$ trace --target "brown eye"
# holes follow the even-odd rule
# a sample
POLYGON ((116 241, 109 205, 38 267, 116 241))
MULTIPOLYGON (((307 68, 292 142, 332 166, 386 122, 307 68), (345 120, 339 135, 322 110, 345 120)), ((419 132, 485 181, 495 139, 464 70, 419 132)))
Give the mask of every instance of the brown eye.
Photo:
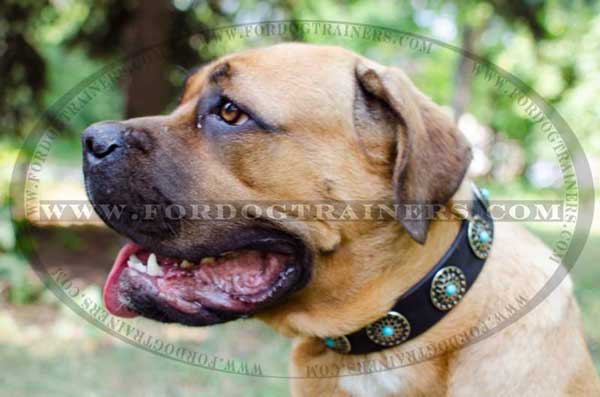
POLYGON ((219 115, 223 120, 229 124, 236 125, 240 125, 248 120, 248 116, 242 111, 233 103, 227 100, 220 108, 219 115))

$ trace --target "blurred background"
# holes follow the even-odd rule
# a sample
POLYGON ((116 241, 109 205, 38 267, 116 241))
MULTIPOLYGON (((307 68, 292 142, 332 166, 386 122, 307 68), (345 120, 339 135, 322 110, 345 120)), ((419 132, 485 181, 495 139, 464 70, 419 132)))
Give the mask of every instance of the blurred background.
MULTIPOLYGON (((174 105, 190 68, 228 52, 285 40, 305 41, 341 45, 386 64, 402 66, 424 92, 448 107, 475 148, 475 158, 471 171, 496 199, 561 199, 563 192, 562 173, 549 143, 518 106, 489 83, 474 77, 469 64, 455 52, 436 50, 429 54, 411 52, 372 41, 294 32, 284 37, 252 37, 205 44, 205 30, 227 25, 279 20, 325 20, 353 22, 389 27, 438 39, 477 54, 512 73, 543 96, 564 117, 581 142, 597 183, 600 169, 600 3, 591 0, 510 2, 505 0, 427 1, 358 0, 344 1, 290 0, 268 2, 257 0, 160 0, 143 2, 132 0, 59 0, 49 1, 3 0, 0 9, 0 394, 14 396, 174 396, 203 395, 288 396, 288 381, 217 373, 169 361, 118 341, 76 315, 45 289, 25 258, 14 247, 25 224, 43 244, 42 260, 51 268, 64 268, 87 293, 100 301, 101 288, 122 239, 100 224, 36 224, 17 211, 14 225, 10 219, 10 183, 14 165, 26 136, 50 127, 61 130, 45 163, 40 189, 42 198, 83 199, 79 133, 92 122, 168 112, 174 105), (85 106, 65 126, 49 108, 82 81, 108 64, 121 62, 131 53, 161 42, 163 54, 102 92, 85 106)), ((290 343, 253 319, 205 329, 190 329, 147 322, 142 325, 164 339, 227 357, 264 363, 265 372, 276 370, 285 377, 290 343)), ((572 273, 583 313, 586 337, 598 369, 600 366, 600 223, 596 216, 588 242, 572 273)), ((557 239, 558 224, 538 222, 526 225, 550 245, 557 239)))

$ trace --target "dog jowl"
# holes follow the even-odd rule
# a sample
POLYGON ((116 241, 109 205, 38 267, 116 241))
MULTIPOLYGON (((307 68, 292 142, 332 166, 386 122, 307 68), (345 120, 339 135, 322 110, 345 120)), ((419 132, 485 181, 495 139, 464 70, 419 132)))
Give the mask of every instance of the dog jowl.
POLYGON ((105 286, 104 295, 106 307, 115 315, 129 317, 138 314, 161 321, 195 325, 213 324, 252 314, 305 284, 310 274, 311 264, 310 252, 300 238, 267 222, 231 220, 210 222, 188 219, 185 215, 169 216, 166 210, 176 203, 185 210, 191 200, 230 200, 232 196, 225 190, 220 192, 210 188, 210 184, 232 186, 235 181, 226 182, 226 168, 215 167, 215 175, 203 175, 210 172, 202 159, 202 142, 194 143, 193 127, 188 126, 181 113, 176 118, 162 117, 95 124, 83 133, 85 182, 88 195, 95 205, 113 205, 122 207, 123 211, 116 216, 108 216, 105 212, 97 211, 108 225, 132 240, 119 252, 105 286))

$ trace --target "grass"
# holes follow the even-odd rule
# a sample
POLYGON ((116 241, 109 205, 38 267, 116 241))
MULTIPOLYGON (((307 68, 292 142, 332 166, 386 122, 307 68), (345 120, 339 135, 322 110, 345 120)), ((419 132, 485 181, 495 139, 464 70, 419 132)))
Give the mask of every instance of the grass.
POLYGON ((48 357, 38 357, 22 348, 3 346, 0 350, 4 362, 11 365, 3 365, 2 384, 3 395, 30 397, 35 396, 53 397, 86 396, 102 397, 120 395, 132 397, 165 396, 189 396, 193 395, 214 396, 240 396, 257 397, 284 396, 289 392, 286 380, 277 380, 217 373, 162 359, 132 347, 116 347, 108 349, 102 349, 92 354, 74 351, 66 351, 56 356, 48 357))
MULTIPOLYGON (((24 330, 26 342, 4 343, 0 344, 0 355, 2 359, 0 366, 0 394, 15 397, 71 397, 105 397, 118 395, 131 397, 178 396, 230 396, 267 397, 284 396, 289 393, 287 379, 274 379, 222 373, 195 367, 163 358, 126 344, 119 342, 70 313, 63 313, 61 324, 41 331, 40 338, 33 338, 24 330), (84 335, 77 331, 88 328, 84 335)), ((264 371, 285 376, 290 344, 260 323, 250 320, 193 331, 186 340, 177 343, 199 352, 214 352, 222 357, 259 363, 264 371), (192 341, 192 335, 196 335, 197 342, 192 341)))

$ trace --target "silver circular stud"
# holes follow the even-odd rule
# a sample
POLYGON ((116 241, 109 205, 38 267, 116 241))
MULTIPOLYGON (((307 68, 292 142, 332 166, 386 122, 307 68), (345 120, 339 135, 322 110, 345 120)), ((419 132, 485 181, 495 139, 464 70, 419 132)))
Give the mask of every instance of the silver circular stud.
POLYGON ((349 341, 346 336, 339 336, 337 337, 327 337, 323 339, 324 342, 327 347, 339 353, 345 354, 351 351, 351 345, 349 341))
POLYGON ((491 224, 478 215, 474 215, 469 222, 468 229, 468 237, 469 243, 475 255, 481 259, 486 259, 488 256, 492 246, 493 238, 493 230, 491 224))
POLYGON ((410 335, 411 329, 410 322, 401 314, 393 311, 389 311, 386 316, 369 325, 366 329, 367 336, 375 343, 384 346, 395 346, 407 340, 410 335))
POLYGON ((431 301, 436 308, 440 310, 445 311, 452 309, 463 297, 466 292, 467 285, 465 273, 460 268, 453 266, 449 266, 441 269, 437 272, 432 281, 430 292, 431 301))

